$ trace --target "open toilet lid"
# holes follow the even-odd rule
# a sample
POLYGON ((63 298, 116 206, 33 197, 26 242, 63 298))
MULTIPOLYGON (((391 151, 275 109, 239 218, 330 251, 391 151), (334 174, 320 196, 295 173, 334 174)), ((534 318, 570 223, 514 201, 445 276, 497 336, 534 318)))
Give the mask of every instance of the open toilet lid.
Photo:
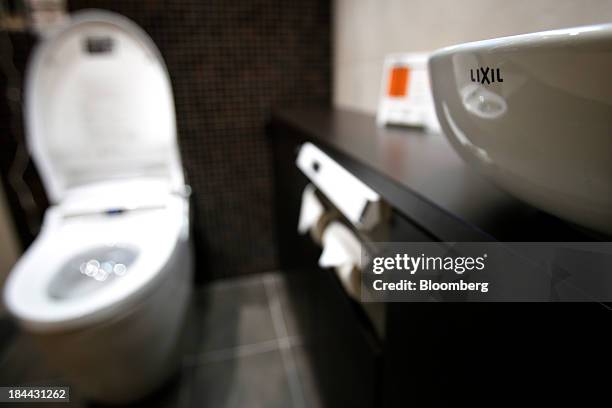
POLYGON ((50 200, 55 203, 60 202, 67 190, 95 182, 129 178, 150 178, 167 179, 171 188, 183 186, 183 177, 176 140, 176 129, 173 97, 168 74, 160 53, 147 34, 135 24, 122 16, 105 11, 91 10, 74 14, 67 24, 42 41, 34 51, 28 69, 26 80, 26 117, 28 145, 39 169, 50 200))

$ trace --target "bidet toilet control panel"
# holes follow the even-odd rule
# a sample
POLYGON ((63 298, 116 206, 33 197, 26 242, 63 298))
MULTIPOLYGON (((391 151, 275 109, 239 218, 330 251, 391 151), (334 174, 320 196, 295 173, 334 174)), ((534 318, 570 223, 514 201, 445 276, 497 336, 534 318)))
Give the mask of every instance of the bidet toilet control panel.
POLYGON ((297 166, 312 182, 338 209, 350 222, 358 228, 365 230, 372 230, 382 219, 382 201, 380 196, 373 190, 314 145, 310 143, 304 143, 300 148, 296 162, 297 166))

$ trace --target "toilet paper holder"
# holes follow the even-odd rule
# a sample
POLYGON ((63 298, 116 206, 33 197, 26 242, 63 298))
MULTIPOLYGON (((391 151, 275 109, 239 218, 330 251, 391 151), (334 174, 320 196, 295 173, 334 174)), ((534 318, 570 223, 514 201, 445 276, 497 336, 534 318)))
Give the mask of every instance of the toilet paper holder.
POLYGON ((379 338, 384 338, 384 331, 385 309, 383 304, 365 303, 361 302, 362 282, 361 269, 364 263, 376 250, 369 239, 370 231, 360 231, 349 223, 319 190, 312 184, 308 184, 302 194, 302 202, 297 229, 299 234, 304 235, 309 234, 311 239, 323 249, 318 261, 320 268, 333 270, 346 294, 360 305, 379 338))
POLYGON ((311 143, 307 142, 300 147, 296 161, 296 165, 317 188, 342 214, 356 228, 362 230, 371 230, 386 219, 386 207, 380 195, 373 190, 317 147, 311 143))

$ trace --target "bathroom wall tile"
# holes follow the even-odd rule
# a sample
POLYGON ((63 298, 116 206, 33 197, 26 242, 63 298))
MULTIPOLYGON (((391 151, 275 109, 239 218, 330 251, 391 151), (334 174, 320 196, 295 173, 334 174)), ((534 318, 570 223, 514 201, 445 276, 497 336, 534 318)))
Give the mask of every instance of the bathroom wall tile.
POLYGON ((460 4, 455 0, 335 0, 334 4, 333 39, 334 105, 343 108, 354 109, 371 113, 376 112, 381 74, 381 69, 373 69, 369 66, 375 62, 381 67, 385 55, 394 52, 412 52, 429 51, 459 43, 544 30, 608 22, 612 6, 612 0, 542 0, 527 2, 512 2, 504 0, 464 0, 460 4))
POLYGON ((370 113, 376 112, 380 95, 380 87, 382 75, 383 57, 362 61, 344 61, 340 62, 335 66, 334 73, 334 85, 335 83, 334 104, 339 107, 370 113))
POLYGON ((25 247, 31 242, 38 231, 42 218, 42 212, 48 205, 39 177, 23 146, 24 126, 22 115, 23 78, 27 61, 35 42, 34 37, 28 33, 12 33, 2 32, 3 40, 0 49, 0 58, 7 63, 12 63, 12 67, 8 65, 9 69, 13 68, 17 75, 11 75, 11 83, 7 82, 7 75, 0 75, 0 178, 3 184, 7 204, 14 222, 16 232, 21 245, 25 247), (32 195, 28 196, 27 191, 17 195, 16 188, 23 188, 22 181, 31 188, 32 195), (23 175, 17 170, 23 168, 23 175), (9 92, 8 86, 12 88, 9 92))
MULTIPOLYGON (((254 1, 232 0, 179 0, 171 1, 72 0, 66 3, 72 11, 88 8, 110 9, 129 17, 146 30, 160 49, 169 71, 174 92, 179 142, 187 178, 194 192, 194 206, 198 216, 195 231, 198 236, 197 252, 204 266, 197 271, 200 278, 211 279, 274 269, 277 263, 273 219, 271 152, 263 129, 271 110, 275 106, 330 104, 331 89, 330 4, 327 0, 260 0, 254 1)), ((28 220, 33 217, 35 225, 46 205, 42 191, 35 175, 26 177, 40 199, 39 207, 33 216, 26 214, 5 175, 14 158, 15 144, 22 136, 20 112, 11 113, 5 97, 0 99, 0 162, 8 200, 27 244, 35 232, 27 233, 28 220)), ((22 73, 33 42, 31 35, 12 35, 17 69, 22 73)), ((0 94, 4 95, 4 80, 0 77, 0 94)))

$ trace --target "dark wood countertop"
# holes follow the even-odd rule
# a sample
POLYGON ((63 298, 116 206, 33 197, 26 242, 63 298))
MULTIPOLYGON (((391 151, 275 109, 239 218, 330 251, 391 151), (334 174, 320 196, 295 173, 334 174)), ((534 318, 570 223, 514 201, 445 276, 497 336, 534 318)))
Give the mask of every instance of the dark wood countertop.
POLYGON ((442 134, 429 134, 417 129, 397 128, 377 128, 374 116, 350 111, 324 108, 307 109, 286 109, 275 111, 270 125, 289 128, 300 134, 302 138, 318 145, 382 196, 398 211, 411 219, 438 239, 445 241, 582 241, 595 239, 563 221, 527 205, 500 189, 473 170, 457 154, 442 134))

